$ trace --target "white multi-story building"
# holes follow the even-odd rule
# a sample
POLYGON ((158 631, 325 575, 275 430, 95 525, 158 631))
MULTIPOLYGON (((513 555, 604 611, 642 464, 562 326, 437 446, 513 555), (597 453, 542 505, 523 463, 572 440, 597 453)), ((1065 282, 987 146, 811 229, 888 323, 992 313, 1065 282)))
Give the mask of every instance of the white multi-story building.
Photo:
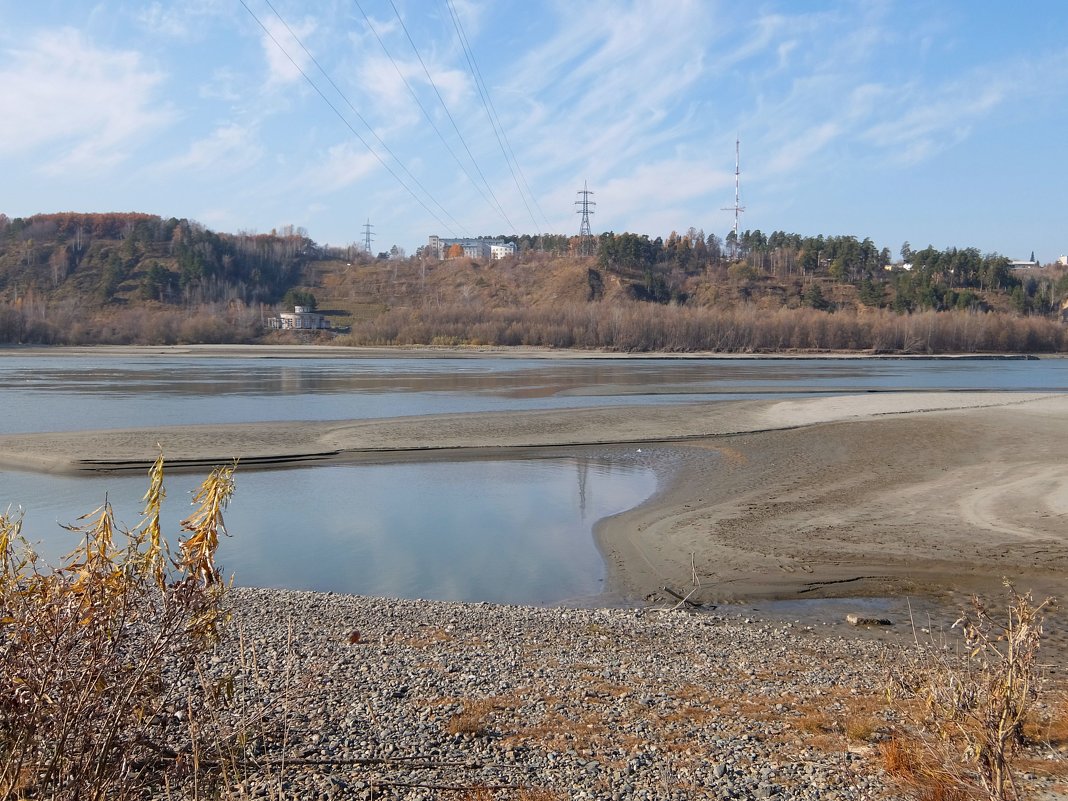
POLYGON ((501 259, 513 255, 517 252, 517 245, 513 242, 502 242, 498 244, 492 244, 490 248, 491 257, 495 260, 501 259))
POLYGON ((467 238, 457 239, 445 239, 432 234, 428 241, 428 248, 439 259, 445 259, 450 258, 449 252, 458 246, 462 249, 462 254, 456 253, 454 257, 501 259, 514 254, 518 251, 515 243, 502 240, 474 239, 467 238))

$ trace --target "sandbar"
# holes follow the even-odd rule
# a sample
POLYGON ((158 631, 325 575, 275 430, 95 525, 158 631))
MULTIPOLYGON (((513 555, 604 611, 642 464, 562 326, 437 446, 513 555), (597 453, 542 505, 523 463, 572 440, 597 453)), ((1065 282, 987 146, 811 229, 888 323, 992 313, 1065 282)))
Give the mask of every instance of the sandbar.
POLYGON ((518 412, 457 414, 374 420, 291 422, 8 435, 0 437, 0 465, 15 469, 69 473, 144 470, 162 448, 171 470, 196 470, 237 459, 242 470, 351 461, 371 462, 542 457, 641 448, 662 478, 653 499, 597 525, 596 538, 608 565, 608 589, 627 598, 649 597, 669 587, 688 592, 699 582, 694 598, 704 601, 989 591, 1004 577, 1063 596, 1068 556, 1064 522, 1068 507, 1068 395, 974 392, 904 392, 836 396, 797 400, 725 402, 518 412))

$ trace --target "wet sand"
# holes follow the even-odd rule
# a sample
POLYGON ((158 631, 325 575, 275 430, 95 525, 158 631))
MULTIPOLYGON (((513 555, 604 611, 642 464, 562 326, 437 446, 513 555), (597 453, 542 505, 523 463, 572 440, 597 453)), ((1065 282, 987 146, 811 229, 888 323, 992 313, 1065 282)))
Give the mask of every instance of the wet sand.
POLYGON ((661 488, 651 501, 599 524, 596 538, 608 564, 609 590, 631 599, 659 593, 665 585, 689 593, 696 571, 703 601, 919 594, 996 589, 1003 575, 1017 580, 1021 586, 1062 595, 1068 573, 1068 538, 1063 527, 1068 506, 1068 397, 1033 393, 875 393, 811 399, 433 416, 384 420, 293 422, 0 436, 0 465, 47 472, 145 470, 161 446, 172 470, 197 470, 238 459, 243 470, 304 463, 351 461, 379 462, 469 458, 535 458, 582 451, 642 448, 644 458, 661 472, 661 488))

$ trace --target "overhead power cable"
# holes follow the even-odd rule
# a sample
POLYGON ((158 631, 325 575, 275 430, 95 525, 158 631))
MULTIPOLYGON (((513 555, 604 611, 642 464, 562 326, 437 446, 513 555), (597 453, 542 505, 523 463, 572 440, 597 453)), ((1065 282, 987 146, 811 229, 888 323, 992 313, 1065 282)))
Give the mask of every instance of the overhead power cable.
POLYGON ((440 103, 452 125, 455 132, 463 145, 475 168, 512 232, 518 234, 518 230, 508 217, 507 213, 496 197, 489 182, 486 178, 473 154, 435 83, 410 34, 393 0, 389 0, 398 20, 422 67, 424 72, 440 103))
POLYGON ((345 102, 353 113, 404 172, 460 231, 466 235, 467 231, 433 196, 419 180, 403 163, 381 138, 370 124, 360 113, 304 44, 269 0, 264 0, 289 33, 336 92, 345 102))
POLYGON ((506 133, 494 106, 487 86, 482 77, 458 13, 450 0, 444 0, 451 17, 483 105, 517 189, 537 232, 541 233, 540 225, 536 219, 527 201, 528 195, 542 217, 548 226, 547 220, 539 207, 512 149, 506 133), (526 195, 516 175, 517 170, 526 188, 526 195), (511 168, 514 162, 515 169, 511 168))
MULTIPOLYGON (((455 235, 456 230, 435 213, 427 204, 389 165, 381 156, 353 126, 272 33, 258 16, 249 6, 245 0, 238 0, 257 23, 268 37, 280 51, 328 106, 345 126, 375 158, 381 165, 412 197, 432 217, 443 227, 455 235)), ((414 181, 434 204, 445 210, 421 184, 412 176, 414 181)), ((374 134, 369 125, 349 103, 350 107, 363 124, 374 134)), ((389 155, 407 172, 397 157, 382 143, 389 155)), ((294 39, 301 43, 283 19, 283 23, 294 39)), ((277 15, 269 0, 265 0, 272 10, 277 15)), ((335 85, 335 90, 345 98, 335 85)), ((445 216, 452 218, 446 210, 445 216)), ((313 62, 316 60, 308 53, 313 62)))
POLYGON ((431 115, 405 76, 380 35, 371 19, 358 0, 353 0, 378 42, 411 96, 445 147, 472 185, 490 207, 507 219, 500 205, 492 195, 492 188, 488 196, 482 184, 472 176, 469 168, 456 153, 434 121, 431 115))

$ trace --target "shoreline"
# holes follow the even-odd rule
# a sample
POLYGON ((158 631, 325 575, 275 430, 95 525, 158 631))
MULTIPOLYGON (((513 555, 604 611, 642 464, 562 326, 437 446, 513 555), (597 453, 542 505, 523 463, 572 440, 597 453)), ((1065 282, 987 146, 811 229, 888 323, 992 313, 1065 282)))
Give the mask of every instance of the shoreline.
POLYGON ((658 468, 661 486, 647 502, 596 524, 594 536, 606 563, 606 594, 632 599, 656 597, 665 585, 689 593, 695 569, 703 585, 694 598, 713 603, 852 595, 873 597, 998 591, 1002 575, 1063 597, 1068 569, 1068 539, 1057 523, 1068 513, 1068 468, 1060 462, 1068 447, 1068 396, 1031 393, 915 392, 838 396, 799 400, 753 401, 435 416, 376 420, 293 422, 0 436, 0 465, 43 472, 101 472, 148 469, 161 443, 171 471, 199 470, 239 458, 239 468, 265 469, 322 463, 535 458, 640 446, 658 468))
POLYGON ((612 360, 642 360, 647 359, 680 360, 720 359, 729 360, 856 359, 865 360, 896 359, 919 360, 984 360, 988 361, 1054 359, 1068 358, 1068 353, 957 353, 935 354, 881 353, 869 351, 780 351, 772 352, 660 351, 638 352, 553 348, 541 346, 438 346, 424 345, 402 346, 286 345, 269 344, 117 345, 50 346, 0 344, 0 358, 22 356, 49 357, 88 355, 124 357, 160 355, 202 358, 255 357, 270 359, 297 358, 480 358, 567 360, 607 359, 612 360))

